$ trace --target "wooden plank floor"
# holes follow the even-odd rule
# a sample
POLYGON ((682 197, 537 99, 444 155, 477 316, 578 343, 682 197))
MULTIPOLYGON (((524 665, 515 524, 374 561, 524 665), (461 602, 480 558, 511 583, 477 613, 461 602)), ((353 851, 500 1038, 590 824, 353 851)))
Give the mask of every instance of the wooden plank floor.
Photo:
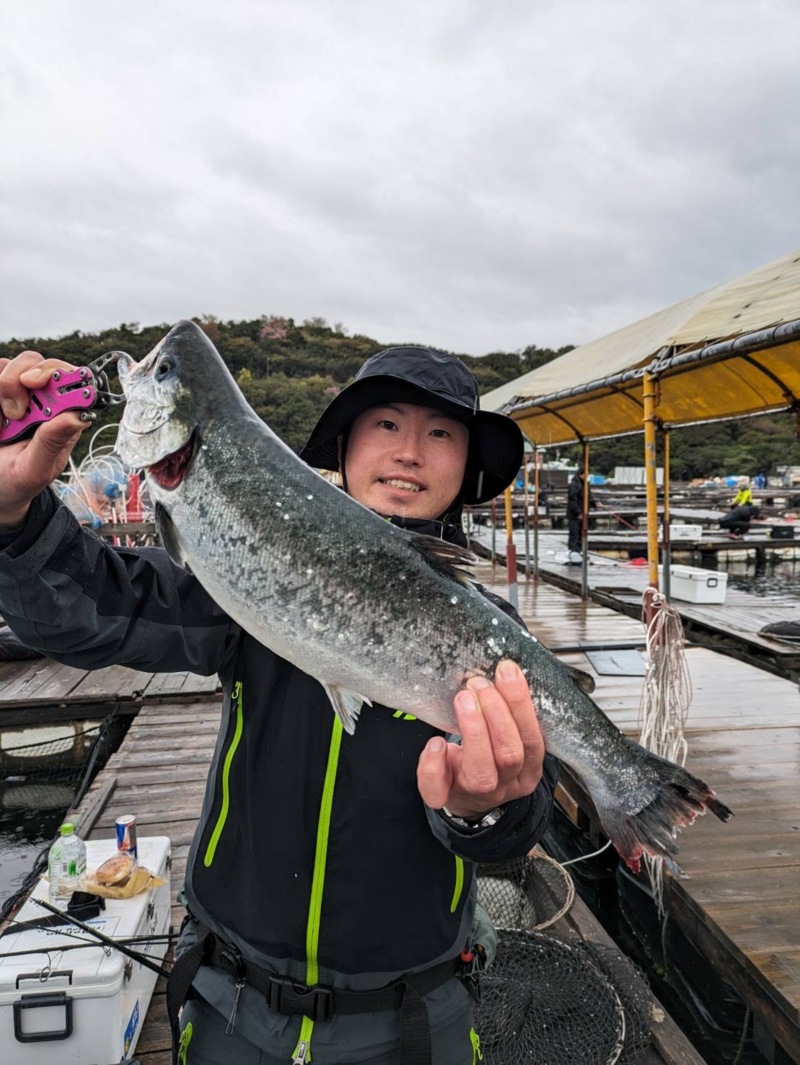
MULTIPOLYGON (((691 747, 687 767, 709 783, 735 812, 735 818, 725 825, 709 815, 681 834, 679 861, 687 879, 668 878, 668 903, 671 913, 794 1059, 800 1060, 800 775, 800 695, 796 684, 738 660, 695 645, 685 651, 694 690, 686 733, 691 747)), ((566 663, 592 673, 596 681, 595 700, 624 733, 637 736, 642 677, 597 675, 583 650, 558 654, 566 663)), ((551 595, 542 584, 519 591, 522 614, 536 635, 550 628, 550 646, 556 649, 571 643, 570 628, 578 606, 571 604, 560 627, 553 621, 551 595), (540 594, 545 608, 544 627, 537 613, 540 594)), ((592 816, 587 798, 577 789, 576 796, 592 816)), ((572 597, 590 613, 597 605, 572 597)), ((490 577, 491 566, 480 567, 481 578, 490 577)), ((503 584, 493 589, 504 594, 503 584)))
MULTIPOLYGON (((136 814, 139 835, 167 835, 172 843, 171 891, 173 927, 176 933, 186 912, 176 900, 184 879, 189 848, 198 821, 209 768, 219 727, 220 700, 145 704, 133 722, 121 747, 97 777, 83 805, 91 806, 97 796, 104 797, 87 837, 95 839, 114 837, 114 819, 124 813, 136 814)), ((143 1065, 170 1065, 170 1035, 165 1002, 165 981, 159 977, 146 1017, 136 1052, 143 1065)), ((166 960, 171 962, 171 950, 166 960)))
POLYGON ((5 727, 100 715, 115 705, 121 713, 136 713, 143 699, 193 699, 212 695, 220 689, 217 676, 205 677, 188 672, 162 673, 141 672, 121 665, 90 671, 60 664, 46 657, 20 661, 0 662, 0 727, 5 727))
MULTIPOLYGON (((800 621, 800 599, 784 596, 761 597, 729 587, 724 604, 696 604, 674 599, 672 604, 681 616, 688 638, 729 654, 734 654, 760 667, 790 678, 800 680, 800 645, 760 635, 759 630, 766 624, 781 621, 800 621)), ((637 619, 641 616, 642 594, 648 582, 648 567, 589 553, 592 563, 588 568, 588 593, 594 601, 637 619)), ((543 580, 573 593, 581 593, 581 566, 560 563, 566 552, 566 534, 546 532, 539 535, 539 570, 543 580)), ((472 539, 477 550, 491 551, 491 530, 480 528, 472 539)), ((518 530, 514 534, 518 563, 522 567, 525 561, 524 533, 518 530)), ((506 553, 504 535, 498 530, 494 545, 497 557, 502 564, 506 553)), ((506 581, 503 565, 495 574, 499 582, 506 581)), ((521 572, 519 588, 528 585, 521 572)))

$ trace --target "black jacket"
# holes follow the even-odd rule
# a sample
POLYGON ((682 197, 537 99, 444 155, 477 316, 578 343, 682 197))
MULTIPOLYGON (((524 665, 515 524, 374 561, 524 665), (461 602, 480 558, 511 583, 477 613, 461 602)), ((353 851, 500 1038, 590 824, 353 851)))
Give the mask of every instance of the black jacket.
MULTIPOLYGON (((576 520, 581 518, 583 514, 584 484, 583 479, 576 473, 570 481, 568 488, 567 505, 567 515, 568 519, 576 520)), ((588 499, 590 509, 594 509, 595 502, 590 493, 588 499)))
POLYGON ((0 538, 0 609, 21 639, 63 662, 89 669, 120 663, 144 670, 219 673, 224 694, 222 721, 199 824, 188 859, 185 890, 190 909, 220 935, 235 942, 245 958, 298 980, 360 989, 378 986, 409 970, 424 968, 460 952, 470 931, 474 907, 474 863, 526 854, 548 826, 557 771, 551 758, 535 795, 512 802, 495 826, 475 832, 457 830, 441 813, 426 808, 417 791, 416 768, 421 749, 437 729, 391 708, 376 706, 363 712, 354 736, 344 734, 319 683, 254 640, 221 611, 189 572, 173 564, 161 549, 113 549, 78 524, 68 510, 43 492, 20 534, 0 538))

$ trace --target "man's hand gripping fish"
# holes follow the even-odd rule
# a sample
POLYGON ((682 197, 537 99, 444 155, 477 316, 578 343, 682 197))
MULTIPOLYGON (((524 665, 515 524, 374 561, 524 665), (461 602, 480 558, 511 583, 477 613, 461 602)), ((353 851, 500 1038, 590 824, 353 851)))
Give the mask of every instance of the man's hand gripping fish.
POLYGON ((583 689, 580 677, 474 588, 468 570, 473 557, 461 548, 395 527, 342 492, 302 462, 251 409, 212 343, 193 322, 182 321, 138 364, 123 357, 118 366, 126 401, 116 449, 127 464, 145 469, 163 543, 176 561, 187 564, 211 596, 243 629, 322 683, 346 731, 353 733, 364 704, 379 703, 418 717, 448 733, 458 731, 452 699, 474 673, 492 677, 501 658, 516 660, 528 679, 548 750, 578 773, 592 797, 605 830, 628 865, 637 869, 642 854, 672 858, 677 852, 675 831, 709 809, 723 821, 732 815, 708 786, 679 766, 655 756, 622 735, 583 689))

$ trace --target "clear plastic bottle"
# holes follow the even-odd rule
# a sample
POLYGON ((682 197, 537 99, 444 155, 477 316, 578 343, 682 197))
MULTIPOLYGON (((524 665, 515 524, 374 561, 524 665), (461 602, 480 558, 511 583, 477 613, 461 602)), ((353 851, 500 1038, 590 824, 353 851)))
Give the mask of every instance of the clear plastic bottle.
POLYGON ((63 906, 67 904, 73 892, 83 890, 85 886, 86 860, 86 844, 75 832, 73 823, 61 824, 60 835, 50 848, 48 859, 49 897, 51 904, 63 906))

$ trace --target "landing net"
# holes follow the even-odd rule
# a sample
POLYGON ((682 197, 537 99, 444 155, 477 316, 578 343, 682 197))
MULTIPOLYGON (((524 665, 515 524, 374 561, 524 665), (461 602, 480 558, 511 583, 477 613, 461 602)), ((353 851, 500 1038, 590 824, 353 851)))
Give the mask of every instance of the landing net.
POLYGON ((644 1061, 649 1044, 651 1025, 651 995, 642 973, 619 951, 539 932, 499 929, 497 955, 492 966, 480 976, 481 997, 476 1009, 476 1029, 480 1036, 484 1065, 520 1065, 525 1062, 547 1065, 636 1065, 644 1061))
POLYGON ((565 915, 573 904, 575 891, 571 875, 557 862, 545 854, 534 854, 510 862, 479 865, 477 879, 478 899, 497 928, 497 952, 493 963, 480 976, 481 997, 476 1009, 476 1025, 483 1053, 483 1065, 616 1065, 637 1065, 645 1060, 650 1041, 653 1001, 647 981, 639 968, 617 948, 542 932, 565 915))

